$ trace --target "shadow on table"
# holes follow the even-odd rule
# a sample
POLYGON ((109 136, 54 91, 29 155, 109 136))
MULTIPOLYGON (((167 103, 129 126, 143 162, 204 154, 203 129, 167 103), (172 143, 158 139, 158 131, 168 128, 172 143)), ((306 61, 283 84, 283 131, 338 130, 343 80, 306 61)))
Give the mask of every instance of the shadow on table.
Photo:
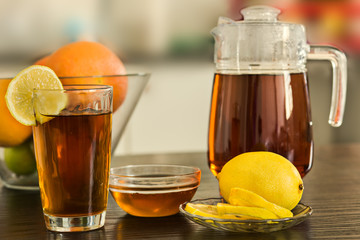
POLYGON ((163 239, 171 237, 171 239, 188 239, 194 230, 194 225, 186 219, 180 214, 175 215, 167 217, 150 218, 142 217, 137 217, 127 214, 118 220, 115 231, 116 233, 116 239, 139 239, 148 238, 163 239))
POLYGON ((204 227, 199 227, 189 235, 186 239, 192 240, 199 239, 213 240, 224 239, 235 239, 258 240, 289 240, 287 239, 296 240, 306 240, 311 238, 308 235, 309 224, 306 221, 290 229, 275 232, 267 233, 244 233, 238 232, 240 233, 231 232, 219 231, 211 229, 204 227))
POLYGON ((305 240, 309 239, 308 233, 309 225, 306 221, 290 229, 269 233, 238 233, 219 231, 208 228, 189 221, 180 214, 167 217, 151 218, 147 218, 135 217, 127 214, 117 222, 115 231, 116 235, 115 239, 142 239, 146 238, 165 239, 169 239, 170 235, 172 240, 181 239, 192 240, 205 239, 210 240, 226 239, 269 240, 285 240, 289 239, 294 240, 305 240))
POLYGON ((87 232, 73 233, 59 233, 46 230, 42 209, 40 195, 40 191, 29 191, 15 190, 4 188, 0 188, 1 193, 0 212, 0 219, 4 220, 1 215, 12 217, 0 222, 0 239, 9 239, 13 240, 34 239, 34 235, 37 239, 60 240, 94 240, 99 240, 106 239, 105 229, 104 228, 97 230, 87 232))
POLYGON ((106 233, 104 228, 103 228, 95 230, 86 232, 78 232, 64 233, 47 231, 47 235, 46 239, 49 240, 103 240, 107 239, 105 233, 106 233))
POLYGON ((8 189, 0 186, 1 199, 0 204, 0 225, 1 233, 0 239, 24 239, 21 233, 32 234, 36 234, 40 233, 46 229, 44 223, 43 216, 39 191, 28 191, 8 189), (12 216, 10 217, 5 217, 6 216, 12 216))

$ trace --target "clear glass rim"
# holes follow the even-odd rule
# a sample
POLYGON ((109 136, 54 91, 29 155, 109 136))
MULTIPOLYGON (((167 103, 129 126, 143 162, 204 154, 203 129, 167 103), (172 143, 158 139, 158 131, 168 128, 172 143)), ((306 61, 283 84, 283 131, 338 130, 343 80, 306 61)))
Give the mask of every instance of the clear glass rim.
MULTIPOLYGON (((133 179, 131 178, 137 179, 148 180, 155 179, 159 180, 160 179, 168 179, 185 177, 192 176, 196 175, 201 173, 201 171, 198 167, 190 166, 174 165, 168 164, 170 165, 164 164, 144 164, 142 165, 128 165, 119 167, 115 167, 110 169, 110 177, 122 178, 129 179, 133 179), (140 169, 142 168, 146 169, 153 168, 157 169, 162 168, 185 169, 190 171, 187 173, 173 175, 170 173, 169 175, 165 176, 150 177, 148 176, 127 175, 115 173, 120 170, 131 169, 140 169)), ((167 174, 166 172, 163 173, 167 174)))
POLYGON ((109 85, 93 84, 65 84, 64 86, 63 84, 63 89, 51 89, 43 88, 45 89, 34 88, 33 91, 36 92, 48 91, 49 92, 67 92, 86 91, 99 91, 103 90, 104 91, 108 91, 113 89, 113 87, 109 85))
MULTIPOLYGON (((58 76, 59 79, 69 79, 94 78, 108 78, 125 77, 147 77, 151 75, 151 73, 145 72, 140 72, 138 73, 121 74, 115 75, 97 75, 79 76, 58 76)), ((12 79, 15 77, 0 77, 0 80, 7 80, 12 79)))
POLYGON ((149 76, 150 74, 151 73, 141 72, 139 73, 135 73, 112 75, 98 75, 80 76, 57 76, 61 79, 66 79, 83 78, 94 78, 105 77, 109 78, 118 77, 125 77, 138 76, 142 77, 145 76, 149 76))

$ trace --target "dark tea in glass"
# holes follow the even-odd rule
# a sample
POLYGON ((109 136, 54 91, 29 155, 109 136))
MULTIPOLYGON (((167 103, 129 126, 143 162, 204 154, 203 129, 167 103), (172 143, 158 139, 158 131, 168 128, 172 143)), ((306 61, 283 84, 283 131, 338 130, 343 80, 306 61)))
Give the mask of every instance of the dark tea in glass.
POLYGON ((298 169, 302 177, 309 171, 312 165, 313 151, 313 141, 309 94, 306 73, 293 73, 285 72, 281 74, 244 74, 240 75, 220 74, 215 74, 213 88, 210 117, 208 143, 208 163, 213 174, 217 175, 227 161, 242 153, 252 151, 270 151, 280 154, 292 162, 298 169))
POLYGON ((33 131, 38 163, 39 184, 41 189, 42 203, 44 213, 53 216, 89 216, 99 214, 106 210, 108 198, 108 173, 110 168, 111 150, 111 124, 112 116, 110 112, 105 114, 88 114, 56 116, 48 116, 53 118, 46 123, 35 126, 33 131))

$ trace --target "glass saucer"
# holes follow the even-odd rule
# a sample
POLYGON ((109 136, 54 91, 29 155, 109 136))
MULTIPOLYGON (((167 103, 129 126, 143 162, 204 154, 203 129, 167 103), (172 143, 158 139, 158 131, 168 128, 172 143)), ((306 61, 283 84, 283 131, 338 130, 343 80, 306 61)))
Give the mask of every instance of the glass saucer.
MULTIPOLYGON (((292 210, 294 216, 290 218, 275 219, 263 220, 244 220, 224 219, 205 217, 197 215, 191 214, 184 210, 187 203, 185 203, 180 205, 179 209, 182 214, 189 219, 204 226, 218 230, 228 231, 235 232, 272 232, 281 230, 289 228, 294 226, 302 222, 311 215, 313 211, 311 207, 300 203, 292 210)), ((217 203, 224 202, 224 200, 219 198, 210 198, 208 199, 201 199, 192 201, 189 203, 197 204, 201 204, 216 205, 217 203)))

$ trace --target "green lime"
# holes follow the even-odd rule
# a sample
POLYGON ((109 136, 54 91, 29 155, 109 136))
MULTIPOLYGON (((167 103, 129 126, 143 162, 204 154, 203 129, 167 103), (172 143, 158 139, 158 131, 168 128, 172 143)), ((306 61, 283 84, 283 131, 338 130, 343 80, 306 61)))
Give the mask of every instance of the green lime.
POLYGON ((4 158, 7 168, 16 174, 21 175, 27 175, 32 173, 36 171, 36 162, 34 153, 32 149, 32 146, 33 142, 31 141, 26 141, 23 143, 15 147, 5 148, 4 153, 4 158))

